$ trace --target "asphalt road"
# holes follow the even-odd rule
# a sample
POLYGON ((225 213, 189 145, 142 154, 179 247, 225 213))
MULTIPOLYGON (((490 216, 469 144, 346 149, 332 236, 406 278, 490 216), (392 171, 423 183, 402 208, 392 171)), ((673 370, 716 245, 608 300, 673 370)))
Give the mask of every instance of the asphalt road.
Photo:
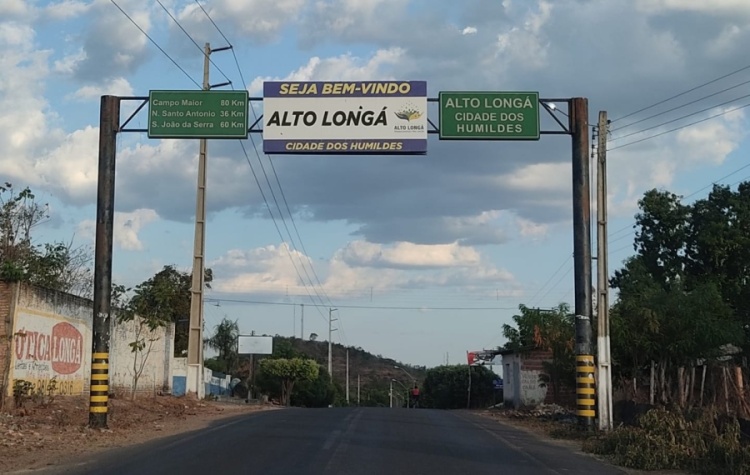
POLYGON ((441 411, 425 409, 330 408, 326 409, 292 409, 257 413, 224 421, 204 430, 171 437, 137 446, 107 451, 72 465, 58 467, 46 473, 95 474, 165 474, 196 475, 214 474, 313 475, 320 474, 375 475, 509 474, 516 475, 573 474, 604 475, 625 473, 588 456, 574 453, 562 446, 546 443, 523 431, 460 411, 441 411))

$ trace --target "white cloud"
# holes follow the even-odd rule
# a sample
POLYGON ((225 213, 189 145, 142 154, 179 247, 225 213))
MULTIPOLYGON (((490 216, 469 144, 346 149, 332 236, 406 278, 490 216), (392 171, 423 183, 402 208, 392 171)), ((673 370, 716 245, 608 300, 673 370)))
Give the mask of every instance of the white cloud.
POLYGON ((45 6, 42 13, 47 19, 54 20, 63 20, 78 16, 86 12, 92 4, 81 1, 73 0, 64 0, 59 2, 50 4, 45 6))
MULTIPOLYGON (((363 289, 370 289, 381 294, 404 288, 459 287, 492 284, 512 284, 516 281, 511 273, 483 261, 477 251, 456 245, 448 246, 423 246, 407 243, 386 247, 364 242, 354 242, 337 251, 327 263, 317 262, 315 272, 322 280, 323 291, 331 298, 355 294, 363 289)), ((301 263, 309 269, 312 264, 311 259, 283 244, 279 246, 269 246, 248 250, 231 250, 208 264, 218 277, 213 286, 216 291, 230 293, 283 294, 305 295, 313 292, 301 263), (297 270, 290 259, 290 254, 294 259, 297 270)))
POLYGON ((499 178, 501 184, 516 190, 531 191, 536 191, 543 190, 549 192, 563 193, 568 191, 571 186, 571 164, 566 162, 564 163, 540 163, 523 166, 509 174, 499 178))
POLYGON ((73 93, 70 97, 74 99, 87 101, 93 99, 98 99, 103 95, 128 96, 134 96, 134 91, 127 79, 121 77, 109 79, 106 83, 97 85, 88 85, 82 87, 73 93))
POLYGON ((318 57, 311 57, 306 64, 282 78, 262 77, 256 77, 248 87, 250 94, 257 94, 262 92, 263 82, 273 80, 293 81, 328 80, 344 81, 379 80, 395 79, 384 74, 384 70, 388 67, 399 62, 405 52, 402 48, 379 49, 367 60, 348 54, 322 59, 318 57))
MULTIPOLYGON (((139 237, 140 230, 149 224, 159 219, 158 213, 151 209, 139 209, 132 212, 126 213, 116 212, 114 216, 113 232, 114 244, 119 248, 124 250, 139 251, 145 248, 139 237)), ((92 220, 85 220, 78 224, 77 234, 83 238, 94 241, 96 229, 96 222, 92 220)))
POLYGON ((305 294, 305 286, 300 277, 302 273, 302 265, 309 265, 309 258, 291 249, 284 243, 279 246, 271 245, 250 250, 231 249, 222 256, 208 264, 215 272, 218 277, 212 285, 216 291, 230 293, 259 292, 305 294), (294 260, 290 259, 290 254, 294 260))
POLYGON ((476 34, 478 31, 477 27, 469 26, 467 27, 466 27, 460 32, 464 35, 469 35, 476 34))
POLYGON ((0 17, 9 19, 12 18, 18 18, 28 16, 31 12, 32 8, 27 0, 3 0, 0 4, 0 17))
POLYGON ((650 13, 666 13, 672 11, 678 11, 697 12, 702 14, 715 15, 737 15, 739 14, 750 15, 750 3, 744 0, 713 0, 709 2, 698 0, 637 0, 636 5, 639 10, 650 13))
POLYGON ((530 220, 518 218, 516 220, 519 230, 520 235, 523 237, 530 238, 537 240, 546 237, 549 232, 550 227, 549 225, 536 223, 530 220))
MULTIPOLYGON (((214 0, 210 2, 204 2, 203 7, 214 22, 222 27, 230 38, 238 35, 257 42, 264 43, 276 38, 284 27, 296 21, 305 4, 306 0, 252 0, 237 1, 233 0, 214 0)), ((178 12, 176 16, 184 28, 199 42, 207 41, 215 32, 214 27, 204 12, 193 2, 188 2, 182 10, 178 12)), ((170 25, 175 35, 184 35, 175 25, 170 25)))
POLYGON ((504 58, 519 68, 540 69, 546 65, 547 51, 549 42, 544 34, 543 29, 550 19, 553 5, 549 2, 543 0, 538 2, 538 10, 528 13, 522 27, 514 26, 508 31, 497 36, 497 49, 496 56, 504 58))
POLYGON ((480 262, 480 254, 472 248, 461 246, 457 243, 442 245, 422 245, 406 242, 401 242, 389 247, 364 241, 353 241, 341 250, 340 258, 350 266, 363 267, 420 268, 436 268, 474 266, 480 262))

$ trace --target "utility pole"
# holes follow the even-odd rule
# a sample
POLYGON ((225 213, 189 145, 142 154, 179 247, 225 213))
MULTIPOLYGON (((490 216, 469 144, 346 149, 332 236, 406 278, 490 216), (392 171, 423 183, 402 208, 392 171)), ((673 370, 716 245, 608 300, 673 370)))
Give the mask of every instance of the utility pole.
POLYGON ((608 259, 608 245, 607 178, 606 161, 608 126, 607 111, 600 111, 598 125, 597 170, 597 291, 598 295, 597 304, 597 327, 598 378, 599 390, 598 398, 599 422, 599 430, 611 431, 613 425, 612 377, 611 370, 609 306, 608 259))
POLYGON ((347 348, 346 353, 346 400, 348 406, 350 401, 349 390, 349 352, 347 348))
POLYGON ((305 339, 304 332, 304 304, 301 304, 301 339, 303 340, 305 339))
POLYGON ((592 307, 591 291, 592 277, 591 266, 590 173, 588 149, 589 144, 588 121, 588 100, 584 98, 571 98, 569 104, 569 127, 572 138, 573 218, 574 244, 575 326, 577 417, 582 428, 589 431, 594 429, 596 400, 595 369, 592 347, 592 329, 591 325, 592 307))
POLYGON ((90 386, 89 425, 93 428, 107 428, 109 382, 109 361, 111 314, 111 288, 115 178, 116 150, 116 137, 119 130, 120 98, 115 96, 101 96, 100 117, 96 230, 94 278, 92 352, 90 386))
POLYGON ((332 312, 338 310, 334 308, 329 308, 329 317, 328 340, 328 370, 331 381, 333 376, 332 371, 332 332, 338 330, 332 328, 332 323, 338 319, 332 319, 332 312))
MULTIPOLYGON (((187 393, 193 392, 200 400, 204 395, 205 389, 202 383, 203 347, 203 299, 205 259, 205 233, 206 215, 205 211, 206 195, 206 184, 207 140, 202 138, 199 145, 198 170, 196 202, 194 242, 194 253, 192 270, 191 296, 188 343, 187 393)), ((210 90, 209 75, 210 56, 211 52, 210 44, 206 43, 204 49, 203 90, 210 90)))
POLYGON ((393 408, 393 381, 392 378, 389 382, 389 394, 390 404, 390 408, 393 408))
POLYGON ((360 394, 360 376, 358 373, 357 378, 357 404, 359 407, 361 403, 360 394))
MULTIPOLYGON (((204 397, 205 391, 202 379, 203 371, 203 328, 205 269, 206 193, 207 177, 206 169, 207 161, 207 139, 201 138, 199 146, 198 169, 195 222, 194 245, 192 274, 188 345, 187 392, 193 392, 199 399, 204 397)), ((231 46, 219 48, 212 50, 209 43, 205 43, 204 50, 203 82, 202 89, 208 91, 213 88, 231 84, 230 82, 218 84, 212 86, 209 81, 210 63, 210 56, 212 52, 224 51, 231 48, 231 46)))

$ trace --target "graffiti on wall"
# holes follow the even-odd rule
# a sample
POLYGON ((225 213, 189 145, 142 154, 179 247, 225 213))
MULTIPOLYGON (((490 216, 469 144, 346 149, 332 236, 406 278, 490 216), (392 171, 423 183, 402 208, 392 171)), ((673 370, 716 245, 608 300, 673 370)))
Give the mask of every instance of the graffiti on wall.
POLYGON ((32 391, 46 391, 50 386, 50 382, 54 380, 54 393, 62 395, 79 394, 83 392, 85 376, 85 359, 88 354, 86 350, 90 344, 89 330, 85 324, 79 321, 24 312, 18 312, 13 339, 12 364, 12 379, 27 381, 32 384, 32 391))
POLYGON ((520 380, 521 388, 521 394, 522 404, 531 406, 540 404, 544 402, 547 392, 547 386, 540 385, 539 378, 541 372, 536 370, 521 370, 520 380))

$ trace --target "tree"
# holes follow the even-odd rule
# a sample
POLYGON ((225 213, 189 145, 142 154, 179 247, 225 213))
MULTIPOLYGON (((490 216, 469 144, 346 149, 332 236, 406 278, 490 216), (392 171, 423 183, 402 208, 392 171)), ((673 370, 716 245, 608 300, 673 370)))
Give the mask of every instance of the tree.
POLYGON ((421 398, 423 406, 440 409, 459 409, 468 407, 466 402, 470 402, 471 407, 482 407, 492 403, 494 394, 493 380, 498 376, 483 366, 471 367, 467 365, 454 365, 437 367, 428 370, 422 386, 421 398), (471 385, 469 393, 469 381, 471 381, 471 385))
POLYGON ((551 360, 543 363, 545 373, 541 377, 540 384, 552 384, 553 400, 558 401, 560 389, 564 386, 574 388, 575 380, 575 355, 574 351, 575 333, 575 321, 568 305, 561 302, 557 308, 551 310, 530 308, 523 305, 519 306, 520 314, 512 317, 516 327, 507 324, 503 324, 503 333, 507 341, 505 348, 521 352, 537 349, 551 352, 551 360))
POLYGON ((334 402, 337 393, 335 385, 331 381, 330 375, 325 368, 319 366, 319 371, 316 379, 300 381, 295 387, 291 395, 290 402, 293 406, 314 408, 327 407, 334 402))
POLYGON ((131 291, 120 285, 113 285, 112 294, 112 306, 115 310, 117 323, 121 325, 130 325, 133 331, 134 339, 128 343, 133 356, 131 372, 132 376, 131 401, 135 399, 139 382, 154 345, 159 339, 156 333, 158 329, 168 324, 160 315, 151 313, 140 313, 146 310, 139 306, 138 291, 133 297, 127 294, 131 291))
MULTIPOLYGON (((167 265, 152 277, 138 285, 135 289, 135 302, 140 312, 150 315, 157 320, 175 323, 175 356, 183 356, 187 350, 188 344, 188 339, 192 278, 191 273, 178 271, 173 265, 167 265)), ((211 269, 205 269, 205 284, 208 289, 213 277, 211 269)))
POLYGON ((232 321, 224 317, 221 322, 215 327, 214 333, 210 338, 206 339, 206 345, 219 353, 216 359, 216 364, 211 368, 223 373, 231 374, 237 370, 239 365, 239 358, 237 345, 239 336, 239 329, 237 321, 232 321))
POLYGON ((320 370, 319 366, 315 361, 310 359, 294 358, 290 359, 282 358, 276 359, 263 359, 260 363, 260 371, 269 376, 275 378, 279 381, 281 390, 281 403, 286 406, 290 405, 291 396, 295 383, 302 381, 313 381, 318 377, 320 370))
POLYGON ((639 203, 641 210, 636 216, 635 256, 627 260, 623 268, 615 272, 610 285, 619 291, 618 299, 613 309, 611 323, 614 362, 622 377, 636 380, 647 363, 655 362, 657 371, 654 375, 659 400, 666 403, 675 400, 675 391, 679 403, 685 405, 685 367, 695 366, 698 360, 722 356, 723 348, 730 344, 743 345, 746 340, 743 330, 747 331, 750 314, 744 303, 750 295, 750 287, 747 277, 750 266, 750 186, 744 182, 734 193, 727 187, 715 186, 709 197, 684 206, 676 195, 663 191, 650 190, 639 203))
POLYGON ((10 182, 0 187, 0 279, 15 281, 25 281, 35 285, 90 298, 93 290, 92 253, 90 246, 73 247, 73 243, 56 242, 33 245, 32 230, 49 218, 48 206, 37 203, 33 192, 27 187, 17 193, 10 182))

